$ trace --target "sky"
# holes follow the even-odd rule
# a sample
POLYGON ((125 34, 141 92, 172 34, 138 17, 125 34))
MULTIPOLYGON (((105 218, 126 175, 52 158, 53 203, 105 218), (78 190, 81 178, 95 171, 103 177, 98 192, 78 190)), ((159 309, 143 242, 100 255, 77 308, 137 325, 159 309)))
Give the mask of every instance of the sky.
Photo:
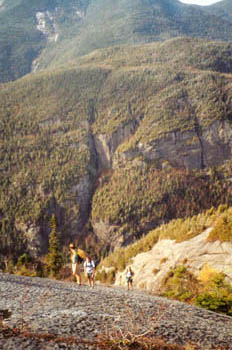
POLYGON ((204 6, 206 5, 210 5, 214 3, 216 3, 220 1, 223 1, 221 0, 180 0, 181 2, 189 4, 195 4, 204 6))

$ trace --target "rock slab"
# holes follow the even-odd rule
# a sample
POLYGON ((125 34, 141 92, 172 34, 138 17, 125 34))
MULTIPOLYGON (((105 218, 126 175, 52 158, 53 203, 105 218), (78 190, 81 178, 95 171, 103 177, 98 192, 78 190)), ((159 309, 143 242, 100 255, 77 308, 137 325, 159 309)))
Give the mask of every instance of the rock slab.
POLYGON ((124 332, 130 331, 139 334, 148 330, 150 334, 164 339, 168 342, 180 344, 195 343, 198 349, 208 350, 213 349, 232 350, 232 318, 211 312, 179 302, 158 297, 138 290, 128 291, 123 288, 98 285, 93 289, 85 285, 79 287, 74 283, 57 281, 46 279, 25 277, 5 274, 1 273, 0 278, 0 310, 8 310, 9 318, 3 320, 3 324, 0 328, 0 348, 10 350, 21 350, 25 349, 34 350, 43 349, 47 350, 64 349, 93 349, 97 350, 97 339, 99 335, 109 333, 118 327, 124 332), (8 337, 2 335, 5 327, 24 329, 33 334, 41 335, 48 334, 60 337, 60 341, 55 343, 51 341, 36 337, 27 338, 14 336, 8 337), (65 341, 69 336, 79 339, 79 343, 72 344, 65 341))

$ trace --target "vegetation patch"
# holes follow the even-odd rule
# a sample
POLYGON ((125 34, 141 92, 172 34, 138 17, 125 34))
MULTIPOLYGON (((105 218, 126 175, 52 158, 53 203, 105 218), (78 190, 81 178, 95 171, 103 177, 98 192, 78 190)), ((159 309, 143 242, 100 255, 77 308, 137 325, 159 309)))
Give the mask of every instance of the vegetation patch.
POLYGON ((176 299, 182 301, 191 302, 197 293, 198 287, 197 280, 192 273, 189 272, 185 266, 181 265, 176 268, 172 269, 171 269, 167 276, 164 279, 162 283, 161 290, 163 290, 162 296, 163 295, 169 298, 176 299))
MULTIPOLYGON (((120 227, 118 234, 122 236, 126 236, 128 241, 131 239, 139 238, 153 229, 178 217, 175 225, 179 228, 173 230, 172 235, 169 229, 163 231, 162 237, 172 238, 178 241, 189 239, 204 230, 207 226, 207 219, 204 224, 196 214, 209 208, 214 205, 216 207, 222 203, 228 205, 232 204, 229 193, 231 193, 231 187, 230 182, 226 180, 230 173, 226 171, 220 173, 207 174, 202 172, 178 170, 173 169, 165 170, 159 170, 152 164, 141 163, 144 166, 138 166, 128 165, 123 168, 115 169, 112 174, 108 174, 102 180, 102 185, 96 191, 93 197, 92 208, 92 225, 98 222, 104 222, 108 224, 120 227)), ((145 251, 152 247, 152 242, 147 248, 143 247, 145 251)))
POLYGON ((185 266, 181 265, 171 269, 167 276, 163 279, 161 295, 177 300, 189 302, 214 312, 223 313, 230 316, 232 315, 232 285, 225 281, 225 274, 220 273, 208 266, 205 266, 200 272, 197 279, 185 266))
MULTIPOLYGON (((116 250, 100 262, 100 266, 113 267, 115 268, 115 271, 122 271, 132 262, 132 258, 138 254, 152 249, 152 247, 156 244, 158 240, 163 239, 170 239, 174 240, 178 242, 184 241, 192 238, 203 232, 207 228, 213 226, 217 218, 224 215, 226 211, 231 211, 231 207, 220 206, 217 208, 212 208, 206 211, 191 218, 183 219, 178 219, 170 221, 168 224, 161 225, 161 226, 151 231, 146 235, 142 238, 138 240, 134 243, 126 247, 116 250)), ((183 262, 183 266, 185 266, 187 262, 187 257, 183 262)))
POLYGON ((231 242, 232 240, 232 208, 229 208, 227 211, 224 207, 224 212, 222 209, 221 215, 217 218, 211 231, 208 237, 208 241, 214 241, 218 240, 222 242, 231 242))

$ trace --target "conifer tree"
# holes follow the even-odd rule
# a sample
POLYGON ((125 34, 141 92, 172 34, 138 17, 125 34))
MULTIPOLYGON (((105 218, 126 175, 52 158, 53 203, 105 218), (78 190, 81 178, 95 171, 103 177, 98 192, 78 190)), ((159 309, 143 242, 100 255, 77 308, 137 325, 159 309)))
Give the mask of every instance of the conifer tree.
POLYGON ((49 238, 49 252, 46 257, 46 261, 48 270, 50 275, 53 277, 58 277, 59 271, 62 266, 62 255, 60 251, 59 239, 58 238, 57 231, 57 227, 55 215, 52 215, 51 222, 50 221, 51 230, 49 238))

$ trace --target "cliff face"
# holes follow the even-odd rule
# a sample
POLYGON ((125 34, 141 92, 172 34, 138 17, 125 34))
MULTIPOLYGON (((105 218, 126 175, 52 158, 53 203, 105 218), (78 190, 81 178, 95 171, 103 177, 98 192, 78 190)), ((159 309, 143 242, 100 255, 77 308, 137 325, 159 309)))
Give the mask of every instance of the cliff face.
POLYGON ((123 151, 123 143, 133 137, 140 124, 135 121, 119 128, 111 135, 98 134, 94 135, 94 139, 99 166, 101 170, 108 169, 115 169, 139 157, 149 161, 154 161, 161 169, 167 163, 174 168, 197 169, 209 168, 223 164, 231 159, 232 145, 232 130, 230 121, 216 121, 206 128, 202 128, 198 125, 195 129, 184 132, 179 130, 165 133, 158 138, 148 143, 138 142, 136 146, 123 151))
MULTIPOLYGON (((102 135, 98 138, 101 140, 101 148, 98 147, 98 155, 102 169, 110 168, 116 172, 121 168, 127 168, 129 163, 130 165, 140 169, 144 168, 146 163, 153 163, 160 169, 182 169, 196 171, 207 171, 212 168, 225 164, 231 160, 232 144, 232 130, 230 121, 216 121, 207 127, 202 128, 198 125, 194 127, 194 130, 184 131, 174 131, 166 133, 158 138, 147 143, 138 142, 137 145, 124 151, 118 151, 115 145, 120 145, 129 139, 134 137, 134 128, 131 133, 125 132, 125 128, 119 129, 111 137, 102 135)), ((115 248, 133 242, 136 232, 135 228, 131 234, 126 230, 122 230, 121 226, 116 218, 112 220, 103 219, 103 214, 101 219, 93 218, 92 223, 95 233, 99 239, 103 241, 109 246, 115 248)), ((126 196, 122 189, 121 196, 126 196)), ((224 181, 223 187, 229 185, 224 181)), ((144 232, 149 231, 144 226, 144 232)), ((162 224, 162 221, 155 224, 162 224)), ((112 196, 116 195, 112 192, 112 196)), ((153 227, 151 223, 150 229, 153 227)))
POLYGON ((101 169, 105 169, 112 168, 114 163, 114 160, 117 148, 125 141, 130 139, 135 133, 137 128, 139 127, 141 118, 136 119, 129 121, 125 124, 121 125, 116 131, 109 135, 101 134, 95 134, 94 139, 98 160, 99 166, 101 169))
MULTIPOLYGON (((179 168, 196 169, 202 169, 220 165, 226 161, 231 159, 232 145, 232 135, 231 122, 227 121, 217 121, 205 129, 200 127, 184 132, 178 131, 174 131, 166 133, 156 140, 149 142, 148 144, 139 142, 137 146, 124 152, 118 152, 115 156, 113 152, 109 158, 113 158, 114 167, 117 167, 120 162, 128 162, 131 158, 141 156, 148 160, 157 162, 160 167, 167 162, 173 167, 179 168), (198 128, 202 128, 199 132, 198 128)), ((111 143, 108 142, 107 150, 111 149, 111 143)))

